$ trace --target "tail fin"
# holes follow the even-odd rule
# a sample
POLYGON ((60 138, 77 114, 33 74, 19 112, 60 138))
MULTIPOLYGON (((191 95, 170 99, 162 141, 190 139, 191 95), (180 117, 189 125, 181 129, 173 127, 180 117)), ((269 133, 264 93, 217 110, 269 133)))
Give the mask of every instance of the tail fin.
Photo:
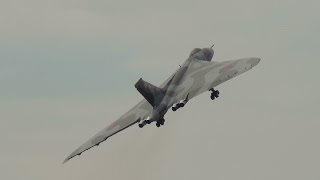
POLYGON ((159 105, 159 104, 162 100, 164 96, 164 90, 143 80, 141 77, 136 84, 135 85, 135 86, 137 89, 144 97, 153 107, 159 105))

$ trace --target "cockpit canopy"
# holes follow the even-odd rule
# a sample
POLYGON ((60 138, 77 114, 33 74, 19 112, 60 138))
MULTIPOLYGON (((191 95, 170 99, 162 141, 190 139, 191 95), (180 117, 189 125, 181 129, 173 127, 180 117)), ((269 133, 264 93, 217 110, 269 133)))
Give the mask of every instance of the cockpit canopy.
POLYGON ((199 49, 201 48, 196 48, 192 50, 189 56, 190 57, 192 57, 199 60, 207 61, 211 61, 214 54, 214 52, 212 48, 205 48, 199 49))

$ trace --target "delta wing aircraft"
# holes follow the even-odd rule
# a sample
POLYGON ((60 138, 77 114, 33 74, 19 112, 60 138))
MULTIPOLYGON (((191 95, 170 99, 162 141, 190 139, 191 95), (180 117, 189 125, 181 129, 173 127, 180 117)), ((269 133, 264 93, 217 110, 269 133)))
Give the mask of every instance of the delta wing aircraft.
POLYGON ((165 121, 164 116, 170 108, 174 111, 185 106, 191 99, 204 92, 211 91, 211 99, 213 100, 219 97, 219 91, 214 89, 214 87, 232 78, 249 70, 255 66, 260 62, 260 58, 254 57, 240 59, 222 62, 211 61, 213 57, 214 53, 212 46, 209 48, 194 48, 185 62, 181 65, 179 69, 170 76, 162 85, 158 87, 141 79, 139 79, 135 85, 136 88, 141 94, 145 98, 117 120, 101 131, 69 155, 64 161, 64 163, 72 158, 93 147, 97 146, 108 138, 117 133, 137 123, 140 128, 152 123, 155 122, 157 127, 164 125, 165 121))

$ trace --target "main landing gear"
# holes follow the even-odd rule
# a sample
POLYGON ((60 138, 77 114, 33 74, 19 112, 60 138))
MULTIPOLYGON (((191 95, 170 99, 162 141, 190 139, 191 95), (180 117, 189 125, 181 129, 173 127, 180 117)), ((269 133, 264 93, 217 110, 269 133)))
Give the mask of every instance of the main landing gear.
POLYGON ((149 120, 145 120, 143 121, 139 124, 140 129, 141 128, 143 128, 146 124, 150 124, 152 122, 149 120))
MULTIPOLYGON (((151 123, 151 121, 149 120, 145 120, 143 121, 139 124, 140 129, 141 128, 142 128, 146 125, 151 123)), ((161 119, 156 122, 156 126, 159 127, 163 125, 164 125, 165 119, 163 118, 161 119)))
POLYGON ((219 97, 220 92, 218 90, 214 90, 214 88, 212 88, 208 91, 212 91, 211 94, 211 99, 214 100, 214 99, 219 97))
POLYGON ((159 127, 162 125, 164 125, 165 119, 163 118, 161 119, 156 122, 156 126, 159 127))

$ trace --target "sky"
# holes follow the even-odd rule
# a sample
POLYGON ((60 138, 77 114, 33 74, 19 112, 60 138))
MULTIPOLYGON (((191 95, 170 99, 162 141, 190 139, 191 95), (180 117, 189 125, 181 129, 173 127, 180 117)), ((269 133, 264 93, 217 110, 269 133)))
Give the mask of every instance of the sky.
POLYGON ((201 0, 152 1, 140 0, 135 1, 91 0, 0 0, 0 143, 0 179, 12 180, 95 179, 156 179, 177 179, 262 180, 299 180, 304 179, 315 180, 320 178, 320 130, 320 124, 318 115, 320 100, 319 66, 320 24, 319 2, 310 0, 302 1, 292 0, 270 1, 250 0, 235 1, 201 0), (143 98, 133 86, 140 77, 158 86, 183 63, 193 48, 211 46, 214 42, 214 61, 218 62, 246 57, 261 57, 261 62, 254 69, 217 87, 220 92, 220 99, 211 101, 209 92, 198 96, 177 112, 167 112, 165 126, 157 128, 153 124, 142 129, 134 126, 112 137, 100 145, 62 165, 64 158, 100 130, 110 124, 143 98))

